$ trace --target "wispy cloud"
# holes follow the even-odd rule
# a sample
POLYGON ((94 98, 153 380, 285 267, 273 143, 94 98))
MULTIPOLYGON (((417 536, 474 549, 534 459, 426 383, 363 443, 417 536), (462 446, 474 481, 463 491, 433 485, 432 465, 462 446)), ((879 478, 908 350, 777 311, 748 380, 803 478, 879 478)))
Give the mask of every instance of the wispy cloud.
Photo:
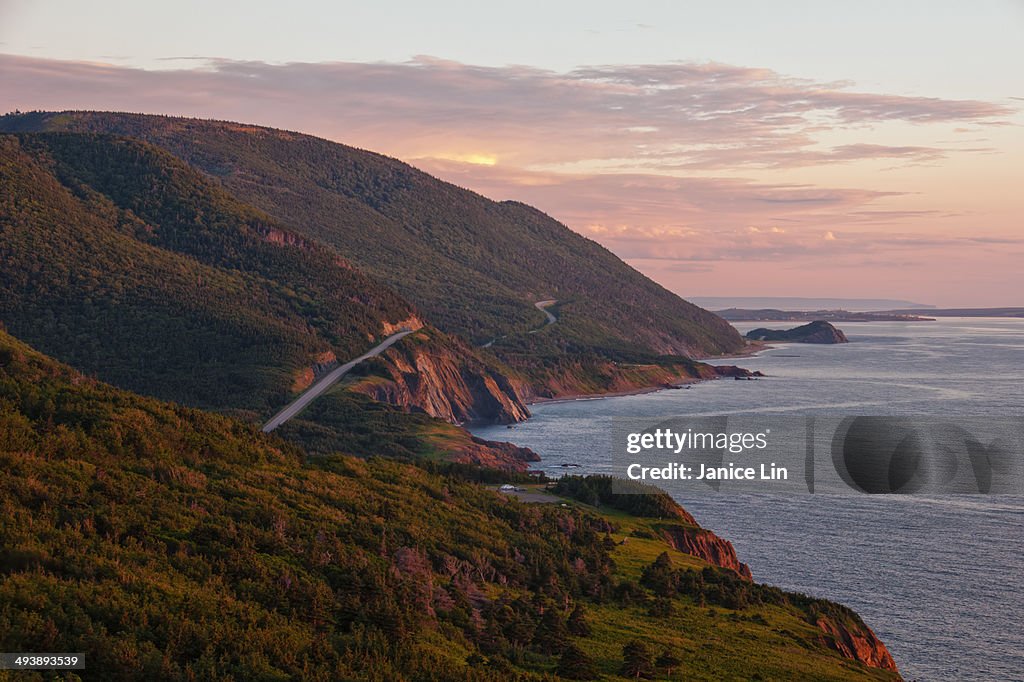
POLYGON ((859 143, 820 149, 815 137, 824 131, 850 126, 895 121, 918 123, 999 123, 1013 111, 997 103, 855 92, 846 82, 824 83, 787 77, 772 71, 713 63, 701 64, 617 65, 581 68, 564 73, 523 66, 480 67, 423 56, 406 63, 305 63, 283 64, 210 60, 182 69, 149 71, 105 65, 1 56, 4 105, 11 107, 123 108, 211 116, 232 116, 309 129, 340 138, 394 147, 397 139, 406 156, 487 154, 521 166, 591 164, 600 170, 762 168, 877 158, 937 159, 946 149, 859 143))

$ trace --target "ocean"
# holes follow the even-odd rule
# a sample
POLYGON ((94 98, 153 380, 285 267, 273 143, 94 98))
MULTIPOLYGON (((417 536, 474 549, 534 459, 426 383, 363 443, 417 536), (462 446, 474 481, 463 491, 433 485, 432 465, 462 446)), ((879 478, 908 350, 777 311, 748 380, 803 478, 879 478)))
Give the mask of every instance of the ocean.
MULTIPOLYGON (((749 564, 757 581, 841 602, 855 609, 888 646, 906 680, 1024 680, 1024 496, 783 495, 733 492, 678 499, 702 524, 733 543, 741 560, 749 564)), ((472 428, 477 436, 529 446, 543 457, 538 467, 557 477, 566 472, 563 462, 581 465, 570 473, 613 473, 610 451, 611 421, 618 417, 645 417, 750 414, 848 416, 891 415, 1024 417, 1024 319, 942 318, 934 322, 838 323, 851 342, 841 345, 780 344, 753 357, 720 361, 764 372, 768 376, 758 381, 711 380, 691 388, 628 396, 533 405, 533 418, 513 428, 486 426, 472 428)), ((742 333, 756 327, 791 328, 798 322, 736 324, 742 333)))

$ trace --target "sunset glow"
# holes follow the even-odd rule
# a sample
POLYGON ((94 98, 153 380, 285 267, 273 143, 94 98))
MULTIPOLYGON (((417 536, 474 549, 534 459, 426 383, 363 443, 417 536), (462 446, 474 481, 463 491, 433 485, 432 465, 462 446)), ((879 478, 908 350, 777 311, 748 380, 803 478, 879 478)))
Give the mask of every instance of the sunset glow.
POLYGON ((497 164, 498 160, 496 156, 484 154, 472 153, 465 154, 461 153, 437 153, 424 158, 451 161, 473 165, 493 166, 497 164))

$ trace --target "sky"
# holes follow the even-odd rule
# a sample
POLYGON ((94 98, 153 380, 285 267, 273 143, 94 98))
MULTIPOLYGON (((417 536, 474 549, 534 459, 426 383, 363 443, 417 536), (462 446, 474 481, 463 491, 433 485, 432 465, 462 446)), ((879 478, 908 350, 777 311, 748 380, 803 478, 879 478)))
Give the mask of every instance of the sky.
POLYGON ((497 199, 517 199, 537 206, 682 296, 799 296, 896 298, 946 306, 1024 305, 1024 182, 1024 0, 862 2, 518 2, 288 2, 0 0, 0 111, 44 109, 122 110, 224 119, 297 130, 397 157, 440 177, 497 199))

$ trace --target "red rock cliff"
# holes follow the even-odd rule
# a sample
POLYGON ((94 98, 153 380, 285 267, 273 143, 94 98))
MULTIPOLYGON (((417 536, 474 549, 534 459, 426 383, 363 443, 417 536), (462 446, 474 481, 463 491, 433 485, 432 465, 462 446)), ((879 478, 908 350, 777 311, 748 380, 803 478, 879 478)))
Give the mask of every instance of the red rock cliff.
POLYGON ((886 647, 869 627, 857 619, 836 617, 831 615, 818 615, 814 624, 825 633, 821 637, 821 642, 848 658, 859 661, 867 666, 889 670, 897 671, 896 663, 886 647))
POLYGON ((467 442, 451 446, 451 457, 452 461, 477 465, 486 467, 519 471, 526 471, 530 462, 540 461, 540 457, 532 450, 509 443, 484 440, 471 435, 467 442))
POLYGON ((525 420, 530 414, 511 380, 498 369, 482 360, 470 346, 460 339, 445 335, 434 329, 424 328, 369 362, 366 375, 353 381, 351 388, 375 399, 410 409, 415 409, 454 423, 476 422, 511 423, 525 420))
POLYGON ((752 575, 749 567, 739 561, 734 548, 730 542, 719 537, 710 531, 695 527, 690 527, 678 525, 660 527, 662 535, 669 545, 677 550, 697 557, 713 565, 732 570, 745 579, 752 580, 752 575))

